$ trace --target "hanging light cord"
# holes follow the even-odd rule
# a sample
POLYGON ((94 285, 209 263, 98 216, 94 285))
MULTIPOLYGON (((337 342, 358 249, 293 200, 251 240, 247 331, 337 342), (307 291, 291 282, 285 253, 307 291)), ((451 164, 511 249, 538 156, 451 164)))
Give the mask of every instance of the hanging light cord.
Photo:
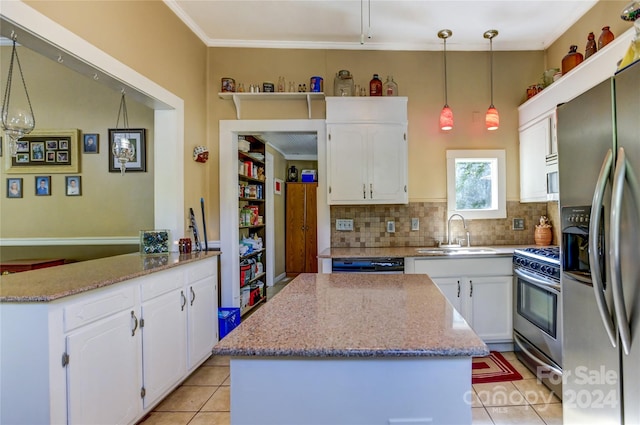
POLYGON ((123 114, 123 120, 124 128, 127 129, 129 128, 128 115, 127 108, 125 100, 125 94, 123 89, 122 93, 120 105, 117 119, 116 128, 120 128, 118 126, 121 113, 123 114))
POLYGON ((492 108, 494 107, 493 98, 493 49, 492 47, 493 37, 491 37, 490 40, 491 59, 490 64, 490 71, 491 79, 490 83, 491 91, 491 103, 490 107, 492 108))
POLYGON ((6 117, 8 116, 8 109, 10 100, 10 96, 13 72, 14 58, 16 63, 17 63, 22 82, 32 118, 34 126, 35 128, 35 118, 24 78, 16 47, 16 37, 14 33, 12 36, 13 42, 12 54, 8 73, 6 89, 3 100, 2 111, 2 121, 3 127, 7 127, 6 117))
POLYGON ((444 48, 443 52, 444 58, 444 63, 445 83, 445 107, 448 107, 448 102, 447 83, 447 68, 446 49, 446 45, 447 41, 445 37, 444 40, 444 48))

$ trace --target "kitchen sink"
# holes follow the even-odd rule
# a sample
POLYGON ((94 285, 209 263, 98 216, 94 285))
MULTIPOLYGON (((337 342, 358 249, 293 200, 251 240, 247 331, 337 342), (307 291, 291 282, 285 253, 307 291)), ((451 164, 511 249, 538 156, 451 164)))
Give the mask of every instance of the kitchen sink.
POLYGON ((488 254, 494 254, 498 251, 494 250, 496 249, 485 247, 430 247, 428 248, 417 248, 416 250, 419 254, 442 255, 465 255, 488 254))

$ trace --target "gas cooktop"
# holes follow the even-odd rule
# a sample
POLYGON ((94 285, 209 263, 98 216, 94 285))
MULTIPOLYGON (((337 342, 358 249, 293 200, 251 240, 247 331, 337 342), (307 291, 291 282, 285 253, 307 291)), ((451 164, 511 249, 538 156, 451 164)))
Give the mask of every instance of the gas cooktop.
POLYGON ((520 268, 558 282, 560 281, 560 253, 558 245, 548 247, 535 247, 523 248, 514 250, 513 263, 515 268, 520 268))

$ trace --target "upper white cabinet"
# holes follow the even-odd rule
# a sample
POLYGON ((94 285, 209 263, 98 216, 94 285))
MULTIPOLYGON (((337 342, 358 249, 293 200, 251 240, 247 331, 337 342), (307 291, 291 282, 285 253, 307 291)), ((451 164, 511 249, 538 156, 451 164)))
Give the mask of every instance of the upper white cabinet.
POLYGON ((555 109, 537 120, 520 129, 519 135, 520 145, 520 198, 521 202, 542 202, 547 201, 547 158, 552 159, 557 153, 556 128, 555 109))
POLYGON ((327 105, 327 158, 328 204, 408 204, 408 151, 407 128, 407 97, 330 97, 326 99, 327 105))

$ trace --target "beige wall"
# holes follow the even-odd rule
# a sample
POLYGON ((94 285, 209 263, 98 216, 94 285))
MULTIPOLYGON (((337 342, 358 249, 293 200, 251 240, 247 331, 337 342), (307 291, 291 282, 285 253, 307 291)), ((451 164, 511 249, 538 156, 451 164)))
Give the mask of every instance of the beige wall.
POLYGON ((189 207, 196 209, 200 204, 200 198, 204 196, 207 214, 213 220, 208 220, 208 240, 217 240, 219 236, 217 221, 218 210, 217 189, 217 155, 205 165, 192 161, 193 146, 207 144, 207 119, 206 100, 208 91, 206 78, 207 66, 206 60, 207 50, 205 44, 160 0, 134 1, 106 0, 98 1, 25 1, 32 7, 184 100, 185 110, 184 182, 185 202, 185 215, 189 207), (209 187, 215 187, 215 200, 209 193, 209 187))
POLYGON ((620 18, 621 12, 630 1, 625 0, 621 1, 613 0, 601 0, 577 22, 573 25, 548 48, 546 52, 546 68, 561 68, 562 59, 569 51, 570 45, 578 45, 578 51, 584 55, 587 39, 589 32, 593 32, 597 40, 604 26, 609 26, 614 35, 617 36, 623 33, 632 26, 632 23, 624 21, 620 18))

